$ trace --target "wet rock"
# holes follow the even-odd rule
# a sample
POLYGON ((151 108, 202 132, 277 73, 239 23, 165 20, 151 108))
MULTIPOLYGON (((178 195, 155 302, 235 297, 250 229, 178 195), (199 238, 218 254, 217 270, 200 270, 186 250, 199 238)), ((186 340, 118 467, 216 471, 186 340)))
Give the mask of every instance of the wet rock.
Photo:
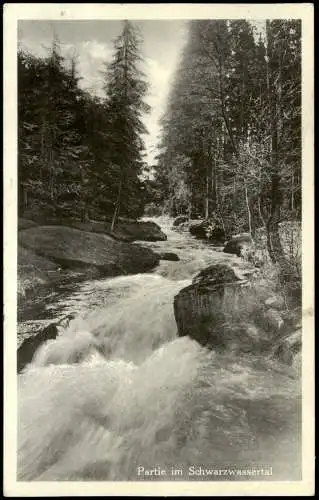
POLYGON ((225 235, 223 228, 217 224, 209 220, 204 220, 190 225, 189 230, 191 234, 197 238, 202 239, 207 239, 213 241, 224 241, 225 235))
POLYGON ((159 261, 159 257, 149 249, 137 245, 119 241, 107 235, 81 231, 73 228, 56 226, 39 226, 23 231, 19 234, 19 244, 24 247, 32 250, 35 254, 48 259, 59 265, 63 268, 72 269, 97 269, 104 276, 114 276, 120 274, 127 274, 143 272, 150 270, 156 266, 159 261))
POLYGON ((180 260, 177 254, 170 252, 166 252, 162 253, 158 253, 157 255, 159 256, 160 260, 174 261, 178 261, 180 260))
POLYGON ((300 329, 280 339, 274 350, 274 357, 278 359, 282 362, 286 364, 291 365, 295 362, 295 358, 298 358, 301 352, 302 348, 302 330, 300 329))
POLYGON ((77 229, 87 232, 91 232, 101 234, 106 234, 119 241, 130 242, 134 241, 133 236, 124 231, 120 226, 116 226, 112 232, 111 227, 111 223, 108 222, 94 221, 83 222, 74 220, 72 221, 67 220, 59 224, 67 227, 71 227, 77 229))
POLYGON ((19 348, 17 352, 17 365, 18 373, 22 371, 25 366, 31 362, 36 351, 44 342, 48 340, 55 339, 58 335, 58 329, 56 324, 52 323, 41 331, 40 333, 23 341, 19 348))
POLYGON ((180 216, 176 217, 176 218, 173 223, 173 227, 177 227, 184 223, 188 222, 189 218, 186 216, 180 216))
POLYGON ((178 226, 173 229, 180 231, 178 232, 184 232, 188 233, 189 232, 190 222, 188 221, 183 223, 182 223, 178 226))
POLYGON ((208 348, 220 349, 233 348, 239 349, 242 344, 243 350, 248 349, 256 333, 237 323, 229 323, 229 314, 235 309, 241 307, 241 301, 245 305, 247 280, 240 279, 235 271, 227 264, 216 264, 200 272, 194 279, 191 285, 181 290, 174 298, 174 310, 179 336, 189 336, 208 348))
POLYGON ((242 252, 253 246, 253 241, 249 233, 244 233, 234 236, 226 243, 223 251, 226 253, 234 254, 238 256, 240 256, 242 252))
POLYGON ((155 223, 151 221, 140 221, 124 219, 119 219, 115 225, 113 231, 111 229, 112 224, 111 221, 99 221, 91 220, 83 222, 83 221, 71 218, 44 217, 40 215, 34 219, 36 219, 37 225, 46 226, 59 226, 74 228, 86 232, 91 232, 99 234, 105 234, 112 237, 117 240, 125 242, 132 242, 137 240, 142 241, 166 241, 167 237, 161 230, 161 228, 155 223))
POLYGON ((18 374, 24 369, 27 364, 31 363, 35 353, 41 345, 50 340, 54 340, 59 334, 60 329, 66 328, 71 320, 74 319, 74 316, 70 314, 62 318, 58 321, 50 324, 44 328, 37 334, 24 340, 18 349, 17 354, 17 368, 18 374))
POLYGON ((238 275, 232 267, 226 264, 214 264, 202 270, 195 276, 193 280, 193 284, 206 285, 206 284, 213 285, 217 285, 227 283, 231 283, 235 282, 239 280, 238 275))
MULTIPOLYGON (((130 241, 147 241, 151 242, 160 241, 167 241, 167 235, 163 233, 160 227, 155 222, 149 221, 139 221, 119 220, 116 224, 114 228, 114 233, 121 233, 121 235, 125 235, 126 237, 130 238, 130 241)), ((105 225, 110 231, 111 224, 106 222, 105 225)))
POLYGON ((206 238, 206 235, 204 227, 204 221, 200 221, 202 222, 197 222, 190 225, 189 230, 190 234, 198 238, 202 238, 202 239, 206 238))
POLYGON ((48 259, 40 256, 31 250, 18 245, 18 292, 19 298, 24 297, 36 287, 49 284, 62 282, 64 277, 60 269, 59 265, 48 259))

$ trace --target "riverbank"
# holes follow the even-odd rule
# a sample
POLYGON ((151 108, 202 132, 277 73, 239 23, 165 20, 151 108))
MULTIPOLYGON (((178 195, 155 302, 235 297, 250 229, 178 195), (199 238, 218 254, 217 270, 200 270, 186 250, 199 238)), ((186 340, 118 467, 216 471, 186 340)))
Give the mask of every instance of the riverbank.
POLYGON ((158 264, 159 258, 150 250, 144 249, 137 245, 130 245, 134 240, 155 241, 165 241, 167 237, 155 223, 150 221, 146 222, 129 221, 121 222, 116 226, 115 231, 110 230, 110 224, 93 221, 86 223, 73 220, 48 220, 44 223, 40 218, 37 222, 25 219, 19 219, 18 256, 18 293, 22 302, 24 297, 41 293, 42 289, 66 284, 74 280, 78 281, 106 276, 113 276, 148 271, 158 264))
MULTIPOLYGON (((207 280, 216 277, 203 271, 217 265, 229 266, 243 277, 249 265, 237 256, 225 254, 216 247, 171 229, 171 220, 160 220, 160 225, 168 237, 167 241, 141 243, 150 250, 176 252, 180 261, 163 261, 150 272, 84 281, 50 299, 46 304, 45 313, 51 315, 51 324, 72 314, 73 318, 48 331, 53 336, 38 348, 30 364, 19 376, 19 408, 20 414, 18 475, 21 480, 137 480, 138 467, 152 467, 156 465, 166 470, 171 463, 185 470, 192 466, 213 464, 253 468, 260 464, 272 466, 274 480, 298 480, 300 472, 300 374, 294 361, 284 356, 298 347, 298 337, 295 344, 273 334, 273 347, 262 353, 251 344, 249 349, 234 349, 230 344, 223 350, 205 347, 188 335, 179 337, 186 321, 177 326, 174 311, 174 298, 192 285, 207 287, 207 280)), ((236 322, 236 311, 227 306, 227 310, 236 322)), ((263 328, 257 326, 254 335, 258 336, 263 328)))
MULTIPOLYGON (((235 333, 248 341, 247 349, 256 342, 255 336, 261 341, 267 337, 267 332, 275 333, 274 342, 283 339, 282 345, 285 353, 282 357, 291 358, 290 354, 302 338, 294 333, 301 328, 298 313, 285 311, 285 305, 276 288, 276 283, 270 274, 266 280, 264 270, 257 269, 250 263, 239 257, 221 252, 224 247, 214 245, 210 242, 197 240, 188 233, 182 233, 173 229, 171 219, 163 217, 156 221, 168 235, 169 242, 162 240, 154 242, 139 242, 143 249, 143 256, 150 253, 158 259, 155 269, 153 266, 154 277, 160 276, 176 283, 179 294, 172 298, 171 311, 179 297, 183 297, 183 279, 187 290, 197 287, 211 304, 209 307, 201 305, 202 299, 197 303, 198 290, 195 294, 196 301, 190 294, 186 310, 183 301, 179 302, 176 330, 181 321, 189 326, 193 323, 194 338, 204 339, 207 328, 203 323, 216 326, 221 347, 228 336, 234 337, 235 333), (213 276, 219 267, 223 267, 238 279, 246 281, 248 275, 253 284, 242 306, 238 309, 238 297, 233 296, 232 303, 225 307, 220 302, 218 289, 216 295, 213 276), (167 253, 167 249, 178 258, 173 261, 159 261, 159 255, 167 253), (204 276, 204 283, 193 285, 189 279, 199 274, 204 276), (289 349, 290 340, 285 340, 290 331, 295 339, 289 349), (216 323, 216 300, 218 304, 218 314, 224 318, 216 323), (185 320, 185 314, 192 316, 185 320), (239 320, 243 327, 240 331, 239 320)), ((71 316, 75 316, 89 308, 88 304, 100 288, 104 289, 105 271, 93 265, 75 267, 73 257, 71 261, 73 269, 60 267, 57 263, 35 254, 29 249, 22 247, 21 255, 26 259, 28 264, 36 262, 35 286, 28 288, 24 296, 20 295, 18 300, 19 344, 49 327, 71 316)), ((36 231, 40 234, 41 254, 46 251, 55 256, 57 251, 61 252, 61 244, 58 249, 51 246, 52 240, 52 232, 47 239, 46 229, 41 226, 36 231)), ((63 251, 69 254, 74 251, 78 255, 78 240, 69 240, 77 231, 70 229, 63 241, 66 246, 63 251)), ((108 267, 106 274, 122 276, 132 273, 132 279, 128 278, 128 283, 132 281, 134 272, 124 273, 114 267, 111 274, 108 267)), ((91 262, 88 250, 82 245, 81 252, 85 254, 86 262, 91 262)), ((23 236, 27 234, 34 247, 39 243, 26 231, 22 231, 23 236)), ((98 248, 94 247, 94 263, 98 258, 98 248)), ((61 228, 54 226, 53 235, 60 233, 61 228)), ((148 283, 150 274, 146 274, 142 281, 148 283)), ((185 328, 179 329, 179 335, 187 334, 185 328)), ((130 249, 136 251, 137 244, 129 244, 130 249)), ((20 284, 24 277, 23 266, 20 275, 20 284)), ((159 295, 163 283, 157 282, 159 295)), ((105 240, 97 235, 99 241, 105 246, 105 240)), ((146 227, 155 222, 143 221, 146 227)), ((106 280, 105 290, 110 290, 106 280)), ((220 288, 225 285, 222 278, 220 288)), ((19 264, 23 264, 23 260, 19 260, 19 264)), ((243 339, 239 344, 245 344, 243 339)))

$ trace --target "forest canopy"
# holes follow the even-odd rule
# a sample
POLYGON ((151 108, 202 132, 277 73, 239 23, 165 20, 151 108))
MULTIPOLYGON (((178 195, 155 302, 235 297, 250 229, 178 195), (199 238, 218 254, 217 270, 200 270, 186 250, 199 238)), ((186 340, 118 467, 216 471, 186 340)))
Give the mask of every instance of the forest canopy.
POLYGON ((143 135, 147 132, 141 120, 143 114, 149 111, 148 105, 143 101, 149 87, 140 68, 141 57, 139 52, 141 41, 136 28, 126 20, 121 34, 114 40, 113 59, 102 68, 104 80, 105 98, 99 98, 81 89, 76 60, 68 61, 62 56, 58 40, 54 39, 47 57, 40 58, 20 49, 18 55, 18 106, 19 128, 18 134, 19 210, 20 215, 41 213, 43 217, 80 217, 84 219, 106 219, 129 216, 138 217, 142 215, 145 201, 145 187, 140 177, 145 168, 143 135))
POLYGON ((76 58, 67 61, 62 57, 59 43, 55 38, 46 57, 40 58, 20 49, 18 55, 18 123, 19 215, 40 213, 44 216, 69 217, 116 220, 119 216, 138 218, 144 214, 145 205, 152 201, 158 212, 171 215, 186 214, 191 218, 200 217, 217 221, 227 235, 243 231, 253 232, 259 227, 268 227, 283 220, 301 220, 301 22, 297 20, 265 20, 264 32, 259 34, 248 20, 202 20, 189 22, 187 40, 174 76, 166 108, 161 121, 161 134, 156 165, 152 165, 154 177, 147 178, 143 173, 152 167, 146 164, 143 137, 146 132, 142 119, 150 110, 145 101, 149 86, 141 69, 141 36, 131 22, 124 21, 122 32, 114 42, 113 59, 103 67, 104 97, 95 97, 81 88, 76 58))
POLYGON ((254 232, 257 227, 265 226, 271 219, 276 221, 297 219, 301 218, 301 22, 297 20, 278 20, 266 21, 264 33, 257 33, 253 25, 245 20, 205 20, 189 22, 189 34, 172 87, 167 108, 162 120, 162 134, 154 184, 167 211, 172 215, 188 213, 190 217, 212 218, 218 221, 228 235, 242 231, 254 232))

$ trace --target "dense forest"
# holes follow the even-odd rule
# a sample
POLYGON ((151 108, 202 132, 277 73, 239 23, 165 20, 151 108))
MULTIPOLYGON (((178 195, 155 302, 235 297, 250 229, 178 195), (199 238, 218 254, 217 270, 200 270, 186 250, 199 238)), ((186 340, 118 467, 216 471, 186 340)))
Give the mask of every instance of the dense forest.
POLYGON ((143 99, 147 91, 148 86, 139 67, 141 58, 139 52, 140 39, 137 31, 129 22, 125 22, 122 33, 114 42, 114 59, 103 67, 105 98, 98 98, 81 89, 75 58, 69 61, 62 57, 58 40, 54 39, 47 57, 39 58, 20 49, 18 55, 19 148, 18 153, 19 185, 19 216, 40 213, 45 217, 76 217, 96 219, 114 218, 124 216, 138 217, 142 215, 145 201, 145 187, 140 178, 143 171, 147 166, 144 160, 144 145, 141 134, 147 133, 140 117, 149 110, 143 99))
POLYGON ((264 226, 272 215, 281 220, 300 218, 301 201, 301 26, 299 21, 278 20, 266 22, 265 33, 256 36, 253 26, 245 20, 225 21, 191 21, 189 28, 189 38, 184 50, 171 93, 167 110, 162 120, 162 142, 155 176, 159 199, 166 202, 167 210, 173 215, 188 212, 191 217, 216 217, 227 234, 242 230, 253 232, 256 227, 264 226))
POLYGON ((103 67, 105 98, 94 97, 81 89, 76 60, 66 61, 61 55, 58 43, 55 39, 46 58, 39 58, 20 50, 18 55, 19 89, 19 204, 20 216, 33 211, 55 216, 72 216, 116 222, 117 217, 141 217, 146 205, 150 205, 159 213, 165 212, 173 216, 186 213, 190 218, 205 218, 221 228, 226 236, 246 230, 253 235, 258 227, 268 228, 270 234, 276 234, 276 225, 282 221, 300 220, 301 214, 301 23, 297 20, 266 20, 263 32, 257 33, 254 25, 245 20, 204 20, 189 22, 188 38, 181 56, 161 124, 162 129, 156 165, 146 165, 143 138, 146 131, 141 118, 150 110, 144 100, 149 87, 141 70, 140 35, 131 23, 125 21, 122 33, 114 42, 114 59, 103 67))

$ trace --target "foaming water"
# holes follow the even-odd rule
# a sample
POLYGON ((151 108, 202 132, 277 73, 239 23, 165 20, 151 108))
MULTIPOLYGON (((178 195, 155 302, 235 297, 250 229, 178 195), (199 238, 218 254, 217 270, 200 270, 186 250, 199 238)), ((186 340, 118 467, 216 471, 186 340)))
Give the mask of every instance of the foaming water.
POLYGON ((18 476, 20 480, 133 480, 144 479, 167 480, 191 480, 199 477, 187 473, 190 466, 222 467, 248 467, 273 466, 273 479, 299 479, 299 451, 300 389, 297 375, 293 368, 286 368, 270 359, 262 359, 252 354, 239 357, 207 351, 189 338, 177 338, 172 299, 180 289, 189 284, 198 267, 207 265, 219 256, 207 246, 181 234, 170 231, 164 224, 163 230, 168 234, 168 241, 151 244, 156 248, 179 252, 180 262, 167 262, 154 273, 121 277, 85 283, 65 301, 65 311, 77 312, 76 317, 56 340, 50 341, 39 348, 32 362, 19 377, 19 435, 18 476), (148 477, 138 476, 138 467, 148 469, 158 467, 166 471, 165 475, 148 477), (172 467, 182 469, 183 475, 176 477, 170 474, 172 467))
POLYGON ((176 282, 154 275, 139 275, 127 277, 115 278, 107 283, 107 287, 113 287, 113 297, 109 306, 103 306, 82 314, 70 323, 69 327, 56 340, 48 342, 38 350, 32 366, 44 366, 48 364, 70 363, 81 362, 93 353, 100 353, 108 359, 121 359, 138 363, 143 361, 156 350, 159 346, 176 338, 176 325, 173 308, 174 297, 179 290, 191 282, 187 280, 176 282), (127 288, 130 283, 131 287, 119 301, 117 296, 122 290, 127 288))

